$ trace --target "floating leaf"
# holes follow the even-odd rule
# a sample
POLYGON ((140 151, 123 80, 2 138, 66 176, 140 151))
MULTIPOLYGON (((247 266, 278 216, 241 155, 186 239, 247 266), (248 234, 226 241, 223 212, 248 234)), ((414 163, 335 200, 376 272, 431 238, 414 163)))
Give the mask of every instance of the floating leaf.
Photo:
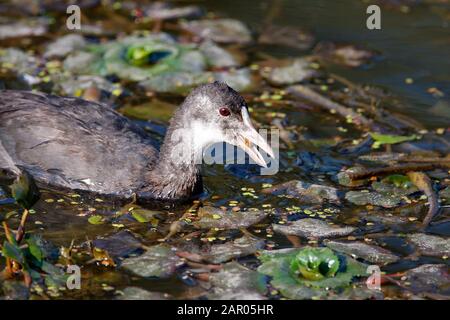
POLYGON ((389 176, 388 176, 381 181, 383 182, 390 183, 396 186, 397 187, 406 189, 412 186, 412 182, 411 181, 407 176, 398 174, 394 174, 389 176))
POLYGON ((143 223, 147 223, 150 222, 153 226, 157 226, 159 221, 158 220, 155 216, 161 212, 157 211, 156 211, 144 209, 139 208, 141 209, 133 209, 131 212, 132 216, 139 222, 143 223))
POLYGON ((88 222, 92 224, 96 225, 104 223, 104 218, 102 216, 98 215, 93 215, 88 218, 88 222))
POLYGON ((333 252, 333 251, 327 248, 307 248, 298 252, 298 253, 291 262, 290 268, 294 274, 309 280, 320 280, 326 277, 333 277, 339 268, 339 261, 337 256, 333 252))
POLYGON ((168 50, 161 50, 151 45, 147 45, 135 44, 128 47, 126 54, 126 58, 129 63, 135 66, 139 66, 140 67, 154 64, 163 59, 171 55, 173 53, 168 50))
POLYGON ((114 266, 116 265, 114 261, 109 254, 108 251, 98 248, 93 248, 92 253, 94 257, 95 260, 99 263, 104 266, 114 266))
POLYGON ((40 199, 40 194, 38 189, 32 177, 25 171, 16 179, 16 180, 11 186, 11 191, 12 195, 18 204, 20 204, 24 209, 29 209, 40 199))
POLYGON ((413 140, 420 138, 418 136, 414 134, 409 136, 405 136, 391 135, 375 133, 370 133, 371 136, 375 141, 373 145, 373 148, 379 148, 381 145, 386 144, 395 144, 413 140))
MULTIPOLYGON (((339 259, 339 264, 333 262, 330 268, 321 270, 321 274, 325 277, 321 279, 311 280, 299 274, 292 273, 292 266, 297 259, 298 254, 301 258, 303 255, 316 254, 314 250, 322 250, 318 248, 306 247, 301 249, 295 249, 271 251, 263 252, 258 258, 262 261, 262 265, 258 268, 258 272, 272 277, 271 285, 280 291, 283 296, 293 299, 309 299, 317 297, 322 297, 328 294, 330 289, 347 288, 355 276, 361 276, 366 274, 366 265, 359 262, 349 257, 331 253, 339 259), (308 254, 311 249, 312 251, 308 254)), ((330 257, 332 256, 325 252, 324 257, 330 257)), ((312 272, 310 270, 307 277, 311 276, 312 272)))

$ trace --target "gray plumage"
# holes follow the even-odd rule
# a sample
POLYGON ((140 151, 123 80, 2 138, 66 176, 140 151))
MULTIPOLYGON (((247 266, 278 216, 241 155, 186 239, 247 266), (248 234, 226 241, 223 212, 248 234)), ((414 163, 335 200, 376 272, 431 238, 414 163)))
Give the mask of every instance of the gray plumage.
POLYGON ((38 183, 52 187, 84 191, 124 198, 128 198, 135 192, 141 200, 158 199, 168 200, 186 198, 202 191, 200 171, 197 164, 188 161, 181 163, 173 155, 173 133, 179 128, 189 128, 193 120, 214 123, 220 122, 221 129, 233 128, 240 115, 240 108, 246 104, 243 98, 236 92, 224 84, 217 83, 200 86, 191 93, 175 113, 171 121, 160 155, 156 147, 157 143, 141 128, 109 107, 104 105, 75 98, 60 97, 48 94, 6 90, 0 91, 0 170, 10 175, 17 174, 18 169, 24 169, 30 173, 38 183), (224 121, 217 117, 215 109, 224 105, 228 106, 236 119, 224 121))

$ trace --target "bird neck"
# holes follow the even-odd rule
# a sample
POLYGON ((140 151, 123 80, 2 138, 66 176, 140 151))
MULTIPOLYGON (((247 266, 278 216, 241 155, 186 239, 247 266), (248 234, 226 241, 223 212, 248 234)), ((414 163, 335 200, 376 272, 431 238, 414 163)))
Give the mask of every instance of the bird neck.
POLYGON ((159 158, 157 162, 149 173, 148 181, 151 192, 155 194, 158 198, 165 198, 170 199, 187 197, 200 191, 201 187, 201 180, 200 169, 202 153, 201 149, 195 139, 197 134, 190 121, 184 117, 183 111, 178 110, 172 118, 159 154, 159 158))

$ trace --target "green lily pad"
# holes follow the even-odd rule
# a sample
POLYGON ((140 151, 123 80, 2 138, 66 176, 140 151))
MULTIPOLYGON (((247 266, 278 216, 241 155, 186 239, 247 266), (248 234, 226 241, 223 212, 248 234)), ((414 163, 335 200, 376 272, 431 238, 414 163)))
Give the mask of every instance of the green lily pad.
POLYGON ((155 216, 160 213, 162 213, 160 211, 156 211, 144 209, 143 208, 139 208, 137 209, 133 209, 131 212, 132 216, 139 222, 144 223, 146 223, 150 222, 153 226, 157 226, 159 221, 155 216))
POLYGON ((137 44, 131 46, 127 49, 125 57, 130 64, 141 67, 144 66, 152 65, 170 56, 172 52, 168 50, 160 49, 157 47, 149 45, 141 45, 137 44))
POLYGON ((98 215, 93 215, 88 218, 88 222, 94 225, 96 225, 103 224, 104 222, 104 218, 102 216, 98 215))
POLYGON ((372 132, 373 133, 370 133, 371 136, 375 141, 373 145, 373 148, 379 148, 381 145, 386 144, 395 144, 414 140, 419 138, 418 136, 414 134, 409 136, 389 135, 385 134, 381 134, 372 132))
POLYGON ((334 276, 339 268, 339 261, 337 257, 333 252, 333 251, 327 248, 306 248, 297 254, 291 262, 290 268, 293 273, 301 278, 309 280, 320 280, 325 278, 334 276))
POLYGON ((319 298, 325 296, 330 289, 339 289, 349 287, 354 277, 366 275, 366 265, 359 262, 349 257, 333 253, 331 250, 324 250, 322 248, 305 247, 301 249, 287 250, 280 250, 277 252, 263 252, 259 258, 263 264, 258 268, 258 272, 272 277, 271 285, 280 291, 283 296, 293 299, 304 299, 319 298), (307 278, 301 273, 292 272, 292 268, 301 265, 306 270, 307 278), (315 261, 312 267, 307 264, 311 261, 315 261), (320 273, 322 277, 312 275, 316 273, 320 273), (328 268, 320 267, 323 262, 328 268), (338 262, 331 262, 338 258, 338 262), (315 281, 310 279, 315 277, 315 281))
POLYGON ((394 175, 390 175, 383 179, 382 182, 390 183, 395 185, 396 187, 400 188, 404 188, 404 189, 408 188, 412 186, 412 183, 408 177, 404 175, 396 174, 392 174, 394 175))
POLYGON ((376 181, 372 183, 372 187, 377 191, 381 193, 388 194, 392 194, 398 196, 403 196, 411 194, 418 191, 418 189, 411 181, 407 176, 399 174, 394 174, 386 177, 379 182, 376 181))
POLYGON ((139 81, 141 86, 149 90, 160 92, 185 93, 195 86, 217 80, 225 81, 237 90, 244 90, 252 85, 251 74, 248 68, 224 70, 213 72, 215 67, 238 67, 239 63, 233 56, 224 49, 217 46, 200 45, 193 43, 177 43, 170 35, 163 33, 152 33, 144 37, 130 36, 98 45, 89 46, 68 56, 64 62, 64 69, 76 75, 94 75, 105 76, 113 74, 122 79, 133 81, 139 81))

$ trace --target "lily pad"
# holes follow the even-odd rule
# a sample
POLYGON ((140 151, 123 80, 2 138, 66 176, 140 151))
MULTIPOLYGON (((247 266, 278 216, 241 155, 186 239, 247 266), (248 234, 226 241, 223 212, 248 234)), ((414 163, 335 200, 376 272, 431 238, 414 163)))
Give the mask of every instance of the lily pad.
POLYGON ((218 53, 226 53, 224 50, 214 45, 209 46, 205 44, 199 48, 196 44, 178 44, 170 35, 163 33, 154 33, 144 37, 130 36, 103 44, 90 46, 81 51, 76 52, 68 56, 64 62, 65 69, 80 75, 89 75, 96 74, 102 76, 113 74, 124 80, 139 81, 141 85, 148 89, 160 92, 183 92, 196 85, 209 82, 214 79, 214 74, 207 69, 218 65, 237 66, 237 62, 228 54, 219 61, 217 57, 218 53))
POLYGON ((391 263, 398 261, 399 257, 393 254, 389 251, 383 248, 376 246, 366 244, 366 243, 357 241, 353 242, 327 241, 326 246, 336 251, 341 252, 356 258, 361 258, 366 261, 372 263, 385 265, 391 263))
POLYGON ((100 215, 93 215, 89 217, 88 220, 89 223, 95 225, 103 224, 105 221, 104 217, 100 215))
POLYGON ((264 247, 265 241, 261 239, 257 239, 253 237, 245 236, 223 244, 213 245, 206 254, 202 254, 202 257, 208 262, 217 264, 222 263, 235 258, 244 257, 253 254, 258 250, 264 247))
POLYGON ((219 208, 207 206, 200 208, 198 212, 199 220, 194 222, 193 224, 196 228, 203 229, 218 228, 229 229, 233 229, 246 228, 263 220, 268 214, 267 212, 260 210, 245 211, 241 211, 235 212, 230 210, 224 211, 219 208))
POLYGON ((400 197, 409 195, 419 191, 417 187, 405 176, 401 175, 392 175, 387 177, 381 181, 376 181, 372 183, 372 188, 378 192, 389 196, 400 197))
POLYGON ((360 263, 353 259, 343 256, 336 256, 331 250, 324 252, 322 248, 303 247, 305 248, 287 251, 273 252, 268 255, 261 254, 259 258, 262 263, 257 271, 263 274, 272 277, 270 284, 280 291, 283 296, 292 299, 308 299, 325 297, 330 289, 344 288, 349 286, 354 277, 366 275, 366 265, 360 263), (335 256, 339 261, 341 265, 338 270, 327 275, 324 273, 322 278, 315 280, 311 280, 292 273, 292 265, 298 255, 314 256, 316 253, 318 261, 326 261, 322 256, 319 260, 319 254, 328 257, 335 256))
POLYGON ((408 241, 415 245, 418 249, 423 255, 432 256, 436 256, 440 257, 444 256, 449 257, 450 255, 450 240, 437 236, 420 233, 411 234, 407 235, 408 241))
POLYGON ((371 132, 373 133, 370 133, 371 136, 375 141, 373 145, 373 148, 377 148, 384 144, 395 144, 404 142, 409 141, 415 140, 419 137, 416 135, 404 136, 394 135, 382 134, 371 132))
POLYGON ((382 182, 389 183, 394 185, 398 188, 401 188, 406 189, 412 186, 413 185, 411 181, 408 176, 398 174, 395 174, 388 176, 382 180, 382 182))
POLYGON ((306 238, 328 238, 344 236, 348 235, 357 229, 349 226, 342 226, 332 225, 322 220, 310 218, 306 218, 295 221, 288 225, 273 224, 273 230, 276 232, 281 233, 285 235, 295 235, 300 236, 306 238))
POLYGON ((162 211, 147 210, 149 209, 139 208, 133 208, 135 209, 131 210, 131 214, 135 220, 136 219, 139 222, 144 223, 148 223, 150 222, 152 226, 156 227, 158 225, 159 221, 157 217, 161 212, 162 211))
POLYGON ((290 264, 290 269, 294 276, 308 280, 316 281, 324 279, 328 277, 334 277, 339 268, 340 265, 338 257, 334 255, 333 251, 327 248, 304 248, 295 255, 290 264))
POLYGON ((174 252, 171 247, 163 244, 151 247, 143 254, 139 256, 125 259, 121 264, 122 268, 138 276, 145 277, 167 278, 173 274, 178 266, 182 265, 182 261, 174 252))
POLYGON ((202 55, 191 46, 187 45, 177 45, 169 36, 162 34, 156 34, 142 38, 130 36, 103 46, 92 48, 100 54, 97 67, 97 71, 102 75, 115 74, 121 78, 137 81, 148 79, 163 74, 170 72, 187 72, 198 73, 204 70, 206 61, 202 55), (129 53, 136 53, 138 51, 140 52, 141 60, 136 58, 131 54, 132 60, 129 53), (126 52, 125 58, 122 54, 126 52))

